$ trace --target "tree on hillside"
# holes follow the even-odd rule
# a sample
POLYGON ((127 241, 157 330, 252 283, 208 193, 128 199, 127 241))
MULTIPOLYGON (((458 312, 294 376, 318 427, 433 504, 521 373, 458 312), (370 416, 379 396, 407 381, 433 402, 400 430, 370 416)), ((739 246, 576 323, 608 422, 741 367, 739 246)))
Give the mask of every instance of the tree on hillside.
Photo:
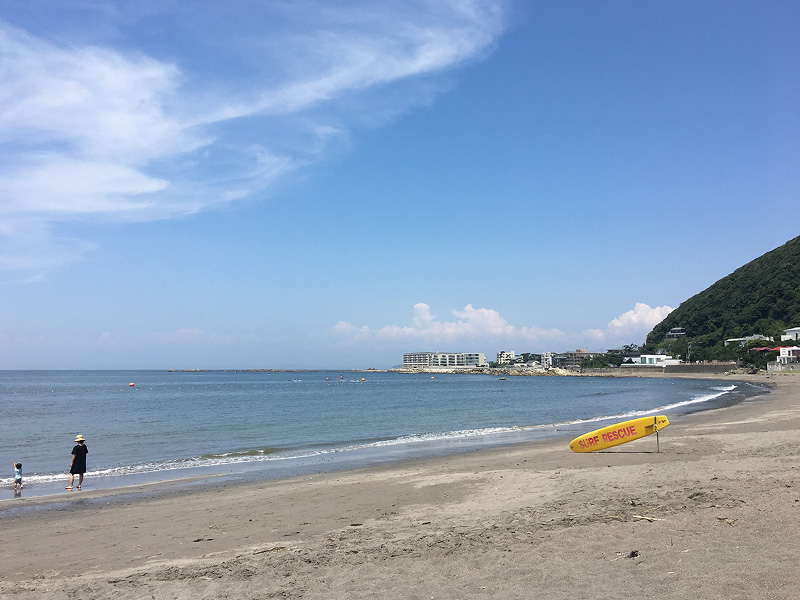
POLYGON ((604 354, 600 354, 581 360, 581 368, 615 368, 620 366, 623 361, 623 356, 618 353, 608 353, 604 354))
POLYGON ((738 349, 723 345, 726 339, 758 335, 778 339, 784 329, 800 325, 800 236, 745 265, 684 302, 655 327, 647 336, 646 349, 651 352, 662 348, 687 360, 723 360, 735 358, 750 360, 747 352, 739 356, 738 349), (686 328, 686 337, 667 341, 665 335, 674 327, 686 328))

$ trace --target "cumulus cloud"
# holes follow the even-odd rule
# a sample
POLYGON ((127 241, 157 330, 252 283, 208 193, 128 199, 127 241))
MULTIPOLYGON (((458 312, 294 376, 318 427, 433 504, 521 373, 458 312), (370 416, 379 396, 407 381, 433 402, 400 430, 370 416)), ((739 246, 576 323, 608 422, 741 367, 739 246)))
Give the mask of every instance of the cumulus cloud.
POLYGON ((644 303, 636 303, 634 308, 611 320, 605 329, 590 329, 583 332, 586 338, 599 343, 606 342, 614 344, 627 343, 638 340, 643 342, 646 335, 653 327, 664 319, 674 308, 667 306, 651 307, 644 303))
POLYGON ((431 313, 430 305, 419 303, 414 306, 410 325, 389 325, 376 329, 365 326, 357 326, 340 320, 332 329, 333 334, 351 343, 387 341, 397 340, 426 344, 433 348, 459 343, 479 342, 505 348, 523 344, 528 348, 535 348, 542 351, 566 349, 567 345, 598 347, 607 344, 611 345, 641 341, 651 328, 668 315, 673 309, 667 306, 653 307, 643 303, 636 303, 634 308, 611 320, 605 329, 589 329, 579 333, 559 330, 555 328, 547 329, 535 326, 517 326, 510 323, 495 310, 484 308, 474 308, 470 303, 462 310, 451 310, 453 320, 441 320, 431 313))
POLYGON ((449 321, 441 320, 431 313, 429 305, 420 302, 414 306, 411 324, 406 326, 388 325, 374 331, 366 326, 358 327, 345 322, 339 322, 333 329, 333 333, 360 341, 367 340, 414 340, 435 345, 455 343, 460 341, 486 339, 501 342, 508 340, 526 341, 531 342, 541 340, 556 340, 564 336, 559 329, 544 329, 533 326, 515 327, 509 323, 495 310, 483 308, 476 309, 470 303, 462 310, 450 311, 454 319, 449 321))
MULTIPOLYGON (((363 0, 335 6, 323 1, 310 0, 299 4, 235 5, 210 2, 186 12, 166 3, 146 3, 146 8, 120 5, 106 13, 92 12, 92 27, 82 26, 60 40, 54 30, 27 31, 0 20, 0 214, 5 219, 27 220, 28 226, 53 235, 67 220, 112 220, 129 222, 171 218, 228 203, 267 189, 277 179, 325 157, 326 150, 348 140, 348 130, 358 126, 362 114, 396 113, 430 95, 430 88, 409 88, 380 100, 378 92, 450 69, 487 52, 503 28, 503 0, 444 3, 431 0, 374 3, 363 0), (129 15, 124 36, 92 36, 95 30, 112 30, 120 24, 111 21, 128 12, 164 20, 179 40, 172 49, 148 48, 135 36, 146 27, 129 15), (196 60, 197 53, 216 56, 214 61, 196 60), (231 31, 247 33, 230 39, 231 31)), ((34 261, 41 274, 87 252, 91 244, 75 239, 65 253, 45 255, 44 249, 34 261)), ((31 261, 17 239, 0 230, 11 250, 0 264, 0 268, 28 269, 31 261)), ((68 236, 62 235, 58 246, 69 246, 68 236)))
POLYGON ((352 341, 359 341, 363 339, 369 339, 371 336, 371 332, 367 326, 357 327, 349 323, 340 320, 332 329, 334 334, 352 341))

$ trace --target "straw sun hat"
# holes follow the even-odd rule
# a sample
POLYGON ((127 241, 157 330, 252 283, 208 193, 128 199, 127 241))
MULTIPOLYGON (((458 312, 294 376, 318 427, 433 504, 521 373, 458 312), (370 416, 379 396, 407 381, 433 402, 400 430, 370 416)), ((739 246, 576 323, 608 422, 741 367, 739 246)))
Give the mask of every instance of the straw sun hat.
POLYGON ((77 442, 81 441, 85 441, 84 436, 79 434, 80 435, 77 435, 74 441, 77 442))

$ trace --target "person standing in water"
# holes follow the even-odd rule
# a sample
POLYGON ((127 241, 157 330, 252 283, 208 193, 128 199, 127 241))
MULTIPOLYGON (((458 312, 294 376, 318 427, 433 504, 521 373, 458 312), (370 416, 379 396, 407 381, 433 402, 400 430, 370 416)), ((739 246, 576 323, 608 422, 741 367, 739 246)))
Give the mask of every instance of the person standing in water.
POLYGON ((65 488, 72 491, 74 482, 74 476, 79 474, 79 479, 77 487, 80 491, 86 469, 86 456, 88 453, 88 449, 85 444, 85 440, 83 436, 79 434, 75 440, 76 444, 72 451, 72 457, 70 465, 69 486, 65 488))
POLYGON ((22 480, 22 462, 16 462, 12 464, 14 466, 15 496, 18 492, 21 492, 23 487, 22 480))

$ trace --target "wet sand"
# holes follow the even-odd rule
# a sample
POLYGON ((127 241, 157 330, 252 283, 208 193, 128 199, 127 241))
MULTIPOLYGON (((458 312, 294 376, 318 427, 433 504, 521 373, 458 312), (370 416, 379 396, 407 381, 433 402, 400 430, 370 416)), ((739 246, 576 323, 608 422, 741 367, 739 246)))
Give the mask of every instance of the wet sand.
POLYGON ((202 489, 181 484, 137 487, 121 492, 88 491, 0 502, 1 596, 20 598, 588 598, 648 597, 672 599, 800 599, 800 481, 800 375, 735 376, 736 379, 771 383, 774 392, 739 405, 680 418, 661 433, 659 454, 653 436, 603 452, 577 455, 567 449, 568 440, 544 441, 441 458, 421 459, 364 469, 202 489))

